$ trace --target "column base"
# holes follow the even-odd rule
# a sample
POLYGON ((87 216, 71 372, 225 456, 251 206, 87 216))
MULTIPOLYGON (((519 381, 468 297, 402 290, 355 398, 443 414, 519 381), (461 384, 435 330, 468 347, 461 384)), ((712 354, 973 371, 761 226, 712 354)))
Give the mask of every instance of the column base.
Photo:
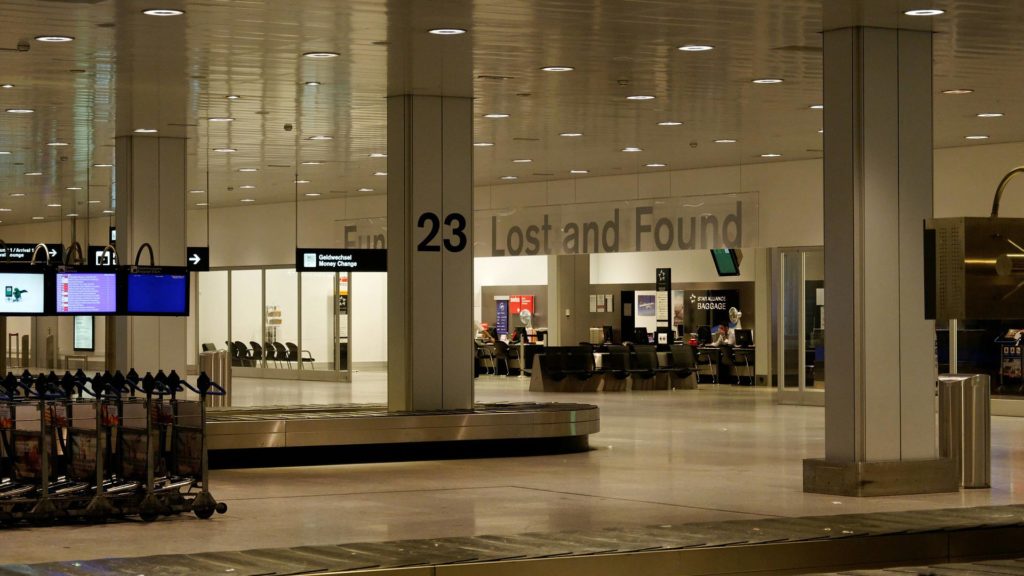
POLYGON ((862 497, 954 492, 959 491, 959 475, 954 461, 949 459, 910 461, 850 462, 832 462, 821 459, 804 459, 803 464, 803 492, 862 497))

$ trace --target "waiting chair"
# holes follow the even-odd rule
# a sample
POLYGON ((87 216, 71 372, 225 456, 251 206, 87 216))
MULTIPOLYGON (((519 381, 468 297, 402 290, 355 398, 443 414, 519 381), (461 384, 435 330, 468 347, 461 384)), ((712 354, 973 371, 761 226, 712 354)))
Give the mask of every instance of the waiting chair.
POLYGON ((271 342, 266 342, 263 348, 263 352, 267 367, 272 360, 274 363, 275 367, 280 367, 280 360, 277 356, 276 350, 271 342))
POLYGON ((263 347, 258 343, 254 341, 250 341, 250 348, 252 351, 252 357, 256 365, 265 365, 265 360, 263 351, 263 347))
POLYGON ((310 351, 306 350, 299 351, 298 346, 292 342, 286 342, 285 344, 289 352, 288 356, 290 360, 298 361, 300 364, 307 362, 311 364, 311 369, 315 360, 312 356, 310 351))
POLYGON ((283 360, 286 362, 286 366, 290 369, 292 367, 291 363, 293 359, 291 357, 287 348, 280 342, 272 342, 275 350, 275 358, 279 360, 283 360))

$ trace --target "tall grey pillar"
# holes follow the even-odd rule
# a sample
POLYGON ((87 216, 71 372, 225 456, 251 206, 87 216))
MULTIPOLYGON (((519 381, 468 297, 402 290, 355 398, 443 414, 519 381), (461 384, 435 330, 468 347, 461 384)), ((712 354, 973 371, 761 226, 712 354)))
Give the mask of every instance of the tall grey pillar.
POLYGON ((934 390, 934 322, 924 319, 923 220, 932 216, 932 41, 930 32, 859 27, 826 31, 824 38, 824 172, 825 286, 827 291, 825 459, 804 462, 804 491, 851 495, 906 494, 957 490, 957 485, 950 462, 937 459, 934 390))
MULTIPOLYGON (((116 206, 117 250, 120 264, 133 264, 138 248, 147 242, 153 247, 155 265, 181 266, 185 264, 186 240, 186 139, 177 137, 152 137, 128 135, 116 139, 116 206)), ((141 374, 162 369, 168 372, 173 369, 184 376, 186 365, 186 319, 182 317, 117 317, 114 321, 115 345, 115 368, 125 370, 133 367, 141 374)), ((149 264, 147 252, 139 263, 149 264)))
POLYGON ((392 411, 458 409, 473 408, 473 278, 472 99, 467 97, 399 95, 388 97, 388 408, 392 411))

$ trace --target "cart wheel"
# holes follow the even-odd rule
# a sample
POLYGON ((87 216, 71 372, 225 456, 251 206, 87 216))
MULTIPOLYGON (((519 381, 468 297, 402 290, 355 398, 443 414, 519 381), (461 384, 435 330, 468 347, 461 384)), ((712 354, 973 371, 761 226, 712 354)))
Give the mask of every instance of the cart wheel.
POLYGON ((144 511, 140 511, 139 514, 140 518, 145 522, 152 522, 159 518, 159 512, 154 510, 146 510, 144 511))
POLYGON ((220 514, 225 514, 228 508, 227 504, 223 502, 219 502, 216 506, 216 512, 220 514))
POLYGON ((209 519, 213 515, 214 511, 214 507, 202 506, 193 509, 195 516, 200 519, 209 519))

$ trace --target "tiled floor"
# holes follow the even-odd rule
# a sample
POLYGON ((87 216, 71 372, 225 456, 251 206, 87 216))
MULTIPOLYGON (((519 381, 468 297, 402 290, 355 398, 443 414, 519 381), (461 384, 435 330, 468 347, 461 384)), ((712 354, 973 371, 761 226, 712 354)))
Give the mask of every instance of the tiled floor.
MULTIPOLYGON (((545 531, 727 519, 916 509, 1024 502, 1024 419, 993 418, 993 488, 940 495, 850 500, 801 492, 801 459, 823 455, 823 408, 774 405, 770 390, 712 386, 696 391, 555 395, 528 393, 526 380, 490 377, 477 382, 477 401, 522 400, 592 402, 602 407, 602 432, 592 437, 590 453, 552 456, 215 471, 212 480, 214 495, 231 506, 227 514, 206 523, 187 516, 146 525, 139 523, 5 530, 0 537, 0 563, 22 562, 412 538, 545 531)), ((352 385, 235 379, 235 403, 384 402, 384 375, 360 372, 352 385)))

